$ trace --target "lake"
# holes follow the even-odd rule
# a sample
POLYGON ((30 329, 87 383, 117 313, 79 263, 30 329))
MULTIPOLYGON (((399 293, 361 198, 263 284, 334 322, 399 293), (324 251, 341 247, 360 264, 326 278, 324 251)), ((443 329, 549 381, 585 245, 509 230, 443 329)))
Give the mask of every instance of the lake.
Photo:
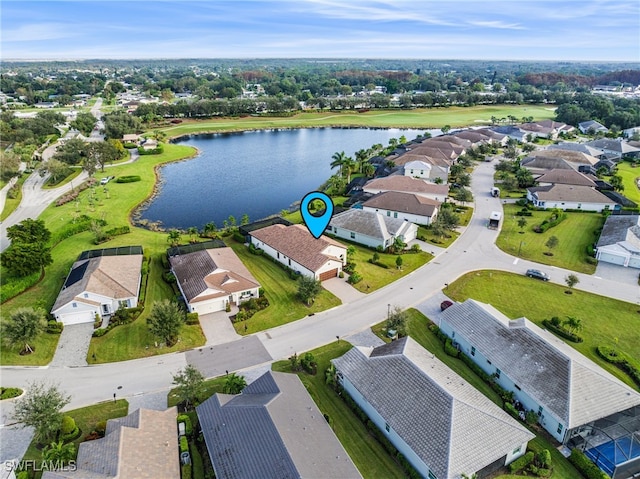
POLYGON ((161 222, 162 227, 184 229, 194 226, 200 228, 206 223, 212 221, 220 228, 229 215, 233 215, 239 223, 241 216, 246 213, 253 221, 275 214, 301 200, 306 193, 316 190, 333 173, 330 167, 332 154, 342 151, 353 158, 357 150, 370 148, 376 142, 387 146, 390 139, 405 136, 409 141, 426 130, 315 128, 310 129, 252 131, 239 133, 195 135, 178 139, 176 143, 197 147, 201 153, 195 158, 166 165, 160 169, 161 183, 158 194, 141 214, 141 218, 153 222, 161 222))

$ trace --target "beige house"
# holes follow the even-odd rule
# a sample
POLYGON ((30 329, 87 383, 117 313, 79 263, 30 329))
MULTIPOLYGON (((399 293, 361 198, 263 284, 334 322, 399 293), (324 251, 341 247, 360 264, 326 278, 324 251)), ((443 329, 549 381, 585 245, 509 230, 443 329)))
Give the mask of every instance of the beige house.
MULTIPOLYGON (((375 194, 387 192, 397 192, 413 194, 440 202, 444 202, 447 197, 449 192, 449 188, 448 184, 436 184, 420 178, 414 178, 413 175, 423 170, 411 170, 412 163, 408 163, 405 167, 405 175, 392 175, 387 177, 374 179, 366 183, 362 190, 365 192, 375 194)), ((414 166, 418 168, 419 164, 414 166)))

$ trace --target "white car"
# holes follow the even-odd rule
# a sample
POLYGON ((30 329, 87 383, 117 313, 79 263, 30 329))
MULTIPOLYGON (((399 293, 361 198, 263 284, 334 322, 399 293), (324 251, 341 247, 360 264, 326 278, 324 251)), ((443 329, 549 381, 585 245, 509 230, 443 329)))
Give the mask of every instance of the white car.
POLYGON ((112 178, 113 180, 113 176, 109 176, 111 177, 106 177, 101 179, 100 184, 102 185, 106 185, 112 178))

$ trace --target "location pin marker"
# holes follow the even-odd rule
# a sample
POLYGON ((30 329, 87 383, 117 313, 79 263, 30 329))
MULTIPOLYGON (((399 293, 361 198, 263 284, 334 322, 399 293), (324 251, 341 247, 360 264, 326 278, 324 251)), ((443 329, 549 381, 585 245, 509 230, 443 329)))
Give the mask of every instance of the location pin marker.
POLYGON ((327 227, 333 215, 334 206, 330 197, 324 193, 317 191, 307 194, 302 200, 300 208, 301 214, 306 226, 311 234, 317 239, 320 237, 327 227), (320 216, 314 216, 309 210, 309 204, 315 200, 321 200, 325 205, 325 210, 320 216))

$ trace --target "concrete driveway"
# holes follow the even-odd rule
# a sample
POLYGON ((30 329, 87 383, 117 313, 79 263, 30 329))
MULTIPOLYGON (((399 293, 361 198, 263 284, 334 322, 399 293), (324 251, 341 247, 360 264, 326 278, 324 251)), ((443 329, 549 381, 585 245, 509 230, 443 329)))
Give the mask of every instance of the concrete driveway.
POLYGON ((638 280, 640 273, 639 269, 625 267, 603 262, 599 262, 595 272, 594 277, 610 280, 626 284, 634 285, 638 285, 638 280))
POLYGON ((229 316, 234 312, 228 313, 224 311, 220 311, 214 313, 206 314, 199 317, 202 330, 206 338, 206 346, 210 346, 235 341, 242 338, 235 330, 232 324, 229 316))
POLYGON ((322 282, 322 286, 341 300, 343 304, 348 304, 361 298, 366 295, 356 289, 346 281, 346 277, 341 279, 342 278, 335 277, 322 282))

